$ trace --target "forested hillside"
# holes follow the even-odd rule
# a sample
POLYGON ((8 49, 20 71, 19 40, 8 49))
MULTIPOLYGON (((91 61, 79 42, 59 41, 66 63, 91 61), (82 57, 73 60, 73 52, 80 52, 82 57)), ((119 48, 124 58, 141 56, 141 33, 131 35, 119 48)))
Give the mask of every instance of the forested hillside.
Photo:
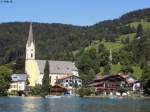
MULTIPOLYGON (((82 52, 83 54, 84 48, 95 45, 95 46, 103 44, 107 49, 103 51, 108 52, 109 48, 113 48, 113 54, 114 58, 113 62, 114 64, 118 63, 125 64, 132 64, 140 66, 145 62, 150 60, 150 56, 146 53, 148 49, 148 44, 144 40, 140 40, 145 44, 138 47, 136 39, 137 37, 142 36, 145 38, 148 38, 150 27, 150 8, 147 9, 139 10, 127 13, 121 16, 119 19, 109 20, 97 23, 95 25, 82 27, 78 26, 62 24, 54 24, 33 23, 33 28, 34 36, 36 47, 36 58, 39 59, 65 60, 71 60, 76 61, 78 56, 79 58, 82 52), (142 34, 139 33, 140 31, 137 32, 139 24, 142 26, 142 34), (142 62, 137 61, 141 57, 142 62), (138 57, 139 52, 143 55, 138 57), (123 57, 125 53, 126 57, 123 57), (145 59, 146 56, 146 60, 145 59)), ((25 58, 25 45, 27 40, 29 27, 29 22, 14 22, 12 23, 1 23, 0 26, 0 65, 12 63, 16 61, 18 65, 22 63, 19 61, 20 57, 23 61, 25 58)), ((100 66, 104 66, 109 63, 101 62, 100 66)), ((104 48, 101 45, 100 48, 104 48)), ((94 68, 95 70, 98 68, 94 68)))

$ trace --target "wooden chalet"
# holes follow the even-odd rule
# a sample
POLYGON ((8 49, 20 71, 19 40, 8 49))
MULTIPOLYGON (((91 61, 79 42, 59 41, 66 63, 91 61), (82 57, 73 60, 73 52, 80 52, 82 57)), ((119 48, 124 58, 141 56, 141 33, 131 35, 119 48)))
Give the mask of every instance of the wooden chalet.
POLYGON ((55 86, 51 86, 49 89, 49 93, 52 94, 56 94, 54 95, 59 94, 63 94, 68 92, 68 90, 64 87, 60 85, 53 85, 55 86))
POLYGON ((120 75, 112 75, 110 76, 105 76, 97 77, 93 82, 91 85, 92 86, 96 87, 95 88, 95 94, 106 94, 115 93, 118 89, 121 85, 122 86, 126 85, 126 83, 127 83, 125 78, 120 75))

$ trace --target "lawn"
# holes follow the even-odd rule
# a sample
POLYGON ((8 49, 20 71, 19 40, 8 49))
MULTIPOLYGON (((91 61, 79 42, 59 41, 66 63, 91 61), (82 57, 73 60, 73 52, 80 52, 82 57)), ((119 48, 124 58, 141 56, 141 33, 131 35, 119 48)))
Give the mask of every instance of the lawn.
POLYGON ((130 42, 132 42, 136 34, 137 33, 131 33, 129 34, 121 35, 120 38, 121 39, 125 40, 128 36, 130 40, 130 42))
POLYGON ((142 24, 144 30, 150 29, 150 22, 140 21, 142 22, 132 22, 130 25, 133 27, 137 28, 138 24, 142 24))
MULTIPOLYGON (((140 79, 140 78, 142 74, 142 69, 141 71, 140 67, 133 66, 133 72, 134 70, 133 75, 133 77, 137 78, 135 79, 140 79)), ((116 65, 111 65, 111 67, 110 74, 113 75, 117 74, 121 69, 122 66, 119 64, 114 64, 116 65)), ((103 72, 103 67, 100 68, 100 73, 98 74, 102 74, 103 72)))
POLYGON ((119 43, 115 42, 103 42, 103 43, 108 50, 111 49, 113 51, 117 51, 123 47, 124 45, 118 42, 119 43))

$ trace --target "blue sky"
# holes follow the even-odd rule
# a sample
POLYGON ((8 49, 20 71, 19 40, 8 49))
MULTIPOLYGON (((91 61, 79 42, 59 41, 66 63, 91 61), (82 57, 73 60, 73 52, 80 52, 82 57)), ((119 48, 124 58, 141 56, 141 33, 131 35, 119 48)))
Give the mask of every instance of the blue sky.
POLYGON ((23 21, 29 21, 49 23, 60 23, 78 25, 91 25, 96 23, 100 21, 117 18, 123 14, 127 12, 132 11, 138 9, 146 8, 150 7, 150 0, 13 0, 13 4, 0 3, 0 23, 4 22, 23 21))

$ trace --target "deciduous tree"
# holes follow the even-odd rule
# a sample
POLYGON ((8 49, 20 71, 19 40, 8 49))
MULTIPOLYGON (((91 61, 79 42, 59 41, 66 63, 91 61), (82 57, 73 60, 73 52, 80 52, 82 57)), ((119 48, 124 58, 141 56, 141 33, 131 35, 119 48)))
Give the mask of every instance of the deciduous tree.
POLYGON ((7 94, 7 92, 10 86, 11 81, 11 77, 10 76, 12 72, 12 70, 4 66, 1 66, 0 69, 0 96, 6 96, 7 94))

